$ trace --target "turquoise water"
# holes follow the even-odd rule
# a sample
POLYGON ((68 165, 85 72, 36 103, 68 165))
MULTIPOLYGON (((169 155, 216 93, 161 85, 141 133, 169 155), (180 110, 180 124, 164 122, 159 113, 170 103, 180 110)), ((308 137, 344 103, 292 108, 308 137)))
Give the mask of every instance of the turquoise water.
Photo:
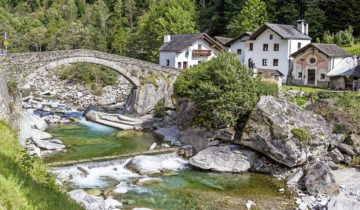
MULTIPOLYGON (((77 166, 61 167, 54 170, 64 178, 64 184, 68 190, 81 188, 85 190, 93 189, 100 190, 100 196, 106 197, 110 194, 124 205, 122 209, 129 210, 138 207, 157 209, 181 210, 186 209, 207 209, 211 210, 224 209, 247 209, 245 203, 250 200, 257 204, 256 209, 293 209, 293 200, 289 192, 279 193, 280 188, 285 188, 285 183, 277 180, 273 176, 251 173, 232 174, 228 173, 218 173, 198 170, 183 163, 168 162, 176 172, 155 176, 162 181, 146 185, 142 185, 137 182, 140 178, 144 177, 130 171, 125 167, 127 160, 121 159, 108 162, 101 162, 81 164, 77 166), (129 191, 124 194, 112 194, 112 190, 119 184, 124 186, 129 191), (77 168, 81 167, 87 171, 88 175, 84 176, 77 168), (175 170, 180 167, 180 171, 175 170)), ((47 162, 79 159, 145 151, 154 142, 160 142, 152 133, 128 132, 119 132, 115 129, 83 121, 50 127, 48 131, 57 138, 63 141, 68 148, 68 152, 59 154, 46 158, 47 162)), ((169 160, 177 158, 175 154, 167 154, 162 156, 162 160, 169 160)))
POLYGON ((146 151, 155 142, 159 143, 160 139, 156 137, 151 133, 147 132, 122 131, 90 122, 86 121, 81 121, 77 122, 73 122, 61 125, 54 125, 49 127, 47 131, 54 136, 55 139, 59 139, 65 144, 67 152, 58 153, 45 158, 44 162, 48 163, 52 162, 76 160, 87 159, 97 157, 128 154, 146 151))

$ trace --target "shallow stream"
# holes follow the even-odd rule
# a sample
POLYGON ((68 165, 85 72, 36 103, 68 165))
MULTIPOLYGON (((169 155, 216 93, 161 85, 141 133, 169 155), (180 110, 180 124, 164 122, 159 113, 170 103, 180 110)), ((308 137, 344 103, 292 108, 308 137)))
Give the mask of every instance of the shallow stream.
MULTIPOLYGON (((278 181, 271 176, 252 173, 233 174, 202 171, 190 167, 186 160, 179 158, 176 153, 160 155, 164 168, 173 172, 154 177, 142 176, 129 170, 125 166, 130 159, 124 159, 102 162, 94 162, 65 167, 59 167, 52 170, 64 184, 66 190, 83 189, 101 196, 111 196, 123 203, 125 209, 131 209, 137 207, 143 207, 155 209, 246 209, 245 203, 250 200, 256 203, 258 209, 292 209, 292 200, 290 195, 285 189, 285 193, 279 193, 278 190, 285 187, 284 183, 278 181), (156 179, 153 183, 146 184, 139 184, 139 179, 144 178, 156 179), (113 193, 114 189, 126 190, 125 194, 113 193)), ((68 148, 68 152, 55 155, 45 159, 49 162, 54 161, 106 156, 117 154, 133 153, 135 151, 145 151, 154 142, 160 142, 152 133, 120 132, 120 134, 114 129, 87 122, 80 122, 50 127, 48 131, 58 139, 62 140, 68 148)))

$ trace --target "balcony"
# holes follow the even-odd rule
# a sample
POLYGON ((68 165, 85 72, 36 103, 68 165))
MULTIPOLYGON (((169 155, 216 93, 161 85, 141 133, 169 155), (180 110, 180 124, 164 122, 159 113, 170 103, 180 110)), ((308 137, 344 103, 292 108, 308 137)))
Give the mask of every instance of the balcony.
POLYGON ((211 50, 193 50, 192 53, 193 56, 210 56, 211 54, 211 50))

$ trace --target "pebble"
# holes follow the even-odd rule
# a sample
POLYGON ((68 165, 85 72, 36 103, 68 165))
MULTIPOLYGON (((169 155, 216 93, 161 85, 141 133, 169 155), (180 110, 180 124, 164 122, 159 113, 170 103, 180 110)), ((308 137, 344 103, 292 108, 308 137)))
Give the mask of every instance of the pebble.
POLYGON ((278 191, 278 192, 283 193, 284 193, 285 189, 284 191, 284 188, 280 188, 278 191))

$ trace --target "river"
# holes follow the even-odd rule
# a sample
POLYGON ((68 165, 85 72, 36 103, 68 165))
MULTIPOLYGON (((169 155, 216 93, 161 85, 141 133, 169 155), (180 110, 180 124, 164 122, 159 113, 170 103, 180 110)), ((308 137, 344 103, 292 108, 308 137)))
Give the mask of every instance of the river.
MULTIPOLYGON (((272 176, 252 173, 233 174, 202 171, 191 167, 186 160, 179 158, 175 153, 159 155, 165 168, 170 172, 154 177, 143 176, 128 170, 125 166, 130 158, 119 159, 110 161, 84 163, 71 166, 58 167, 50 169, 63 182, 63 187, 68 191, 75 189, 85 189, 90 193, 105 197, 110 196, 124 204, 123 209, 131 209, 137 207, 143 207, 155 209, 246 209, 245 204, 248 200, 254 201, 259 209, 287 209, 292 208, 293 203, 289 192, 279 193, 280 188, 286 188, 284 183, 277 180, 272 176), (143 184, 138 180, 147 178, 151 181, 143 184)), ((63 142, 67 147, 67 152, 53 155, 45 158, 45 162, 49 163, 53 162, 83 159, 122 154, 128 154, 145 151, 155 142, 159 144, 161 140, 149 132, 118 131, 108 127, 84 121, 80 121, 67 124, 50 126, 47 131, 63 142)))

